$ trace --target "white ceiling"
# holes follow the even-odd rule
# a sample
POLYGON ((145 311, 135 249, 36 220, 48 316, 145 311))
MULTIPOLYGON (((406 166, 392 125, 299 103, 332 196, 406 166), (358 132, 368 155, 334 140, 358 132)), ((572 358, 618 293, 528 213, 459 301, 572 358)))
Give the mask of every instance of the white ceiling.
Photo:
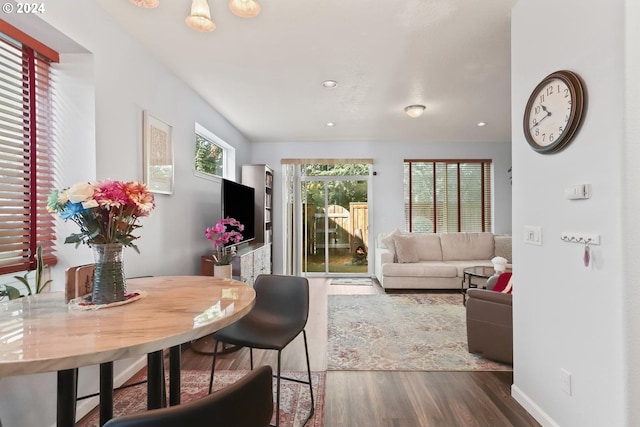
POLYGON ((252 141, 418 141, 507 142, 511 140, 510 95, 510 11, 516 0, 259 0, 263 11, 255 19, 244 19, 231 14, 227 0, 208 0, 217 29, 210 33, 198 33, 185 25, 192 0, 161 0, 157 9, 140 9, 127 0, 96 0, 110 15, 252 141), (402 110, 409 104, 423 104, 428 107, 422 117, 411 119, 402 110), (338 88, 326 89, 320 84, 327 79, 338 80, 338 88), (475 126, 480 120, 489 124, 482 128, 475 126), (336 127, 327 127, 326 122, 335 122, 336 127))

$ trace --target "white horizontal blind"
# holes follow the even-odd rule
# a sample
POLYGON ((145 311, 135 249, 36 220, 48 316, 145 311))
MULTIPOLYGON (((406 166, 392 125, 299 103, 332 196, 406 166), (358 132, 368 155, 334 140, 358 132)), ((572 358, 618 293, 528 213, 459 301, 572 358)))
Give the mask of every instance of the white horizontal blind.
POLYGON ((491 231, 492 227, 491 182, 491 160, 404 160, 404 183, 405 225, 406 230, 417 232, 468 232, 491 231))

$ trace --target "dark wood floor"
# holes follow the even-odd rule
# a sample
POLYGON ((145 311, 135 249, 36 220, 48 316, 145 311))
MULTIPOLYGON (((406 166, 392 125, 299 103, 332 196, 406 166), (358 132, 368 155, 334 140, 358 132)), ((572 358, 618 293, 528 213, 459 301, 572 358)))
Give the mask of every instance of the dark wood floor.
MULTIPOLYGON (((442 427, 485 427, 540 426, 510 395, 512 372, 399 372, 377 371, 329 371, 326 378, 325 415, 325 427, 421 427, 433 426, 442 427)), ((325 370, 327 365, 327 294, 377 293, 382 292, 380 286, 331 286, 329 279, 310 279, 311 310, 307 327, 312 370, 325 370)), ((300 336, 282 352, 283 370, 305 370, 304 347, 300 336)), ((216 368, 223 369, 249 369, 248 350, 242 349, 220 357, 216 368)), ((183 355, 182 369, 210 369, 211 356, 199 354, 188 348, 183 355)), ((276 352, 254 351, 255 364, 270 364, 275 367, 276 352)), ((197 347, 204 350, 212 347, 212 342, 200 341, 197 347)))

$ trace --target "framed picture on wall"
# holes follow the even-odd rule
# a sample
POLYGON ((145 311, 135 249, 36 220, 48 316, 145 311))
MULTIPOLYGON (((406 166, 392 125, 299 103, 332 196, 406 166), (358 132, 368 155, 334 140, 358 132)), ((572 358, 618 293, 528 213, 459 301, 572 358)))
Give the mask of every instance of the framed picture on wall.
POLYGON ((144 181, 152 193, 173 194, 174 174, 173 147, 172 136, 172 127, 154 116, 148 112, 144 110, 143 121, 143 135, 144 181))

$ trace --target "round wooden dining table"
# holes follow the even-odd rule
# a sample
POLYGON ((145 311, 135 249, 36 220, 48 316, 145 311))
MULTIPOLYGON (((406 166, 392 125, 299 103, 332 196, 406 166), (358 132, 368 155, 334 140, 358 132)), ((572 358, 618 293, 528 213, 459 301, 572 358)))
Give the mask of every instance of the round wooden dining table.
POLYGON ((170 386, 171 404, 179 404, 180 345, 212 333, 232 323, 250 311, 255 301, 255 293, 252 287, 238 281, 207 276, 167 276, 127 279, 128 292, 139 292, 140 298, 130 303, 101 309, 83 310, 65 303, 65 292, 45 293, 0 303, 0 377, 58 371, 57 427, 69 427, 75 425, 77 392, 76 387, 77 367, 100 364, 101 424, 112 416, 113 382, 113 361, 131 357, 148 355, 148 408, 153 409, 161 406, 164 384, 163 349, 170 349, 170 386))

